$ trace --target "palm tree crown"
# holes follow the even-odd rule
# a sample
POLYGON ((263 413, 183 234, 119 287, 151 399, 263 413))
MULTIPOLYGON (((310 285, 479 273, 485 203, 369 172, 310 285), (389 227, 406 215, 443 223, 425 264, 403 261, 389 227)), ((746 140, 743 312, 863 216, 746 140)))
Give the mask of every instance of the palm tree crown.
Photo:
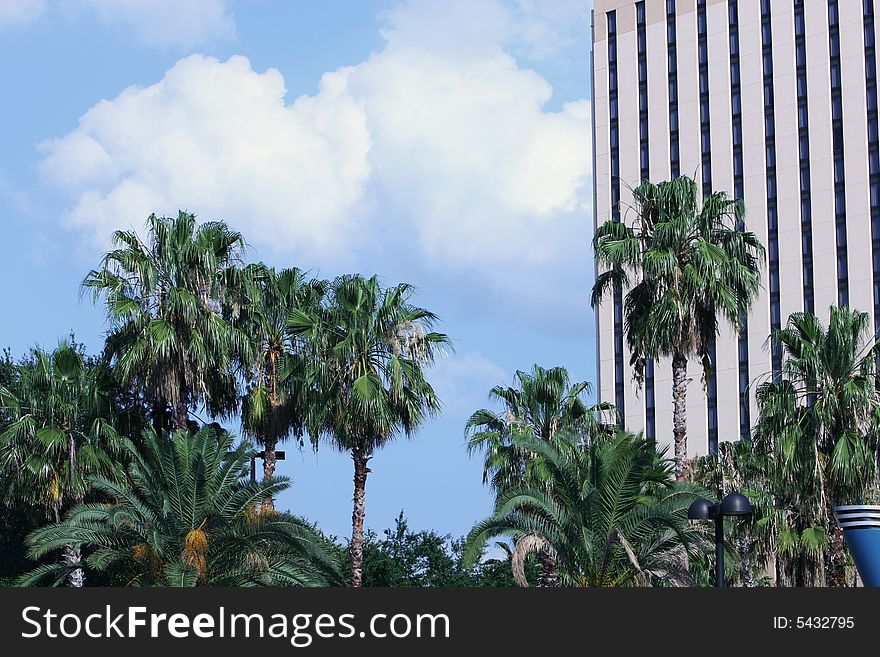
POLYGON ((544 552, 553 556, 563 583, 576 586, 617 586, 650 585, 654 583, 679 584, 687 582, 687 556, 700 541, 699 529, 688 524, 686 516, 688 507, 700 491, 691 485, 673 482, 670 465, 655 450, 653 443, 624 432, 586 444, 574 439, 552 443, 524 435, 515 438, 523 449, 535 452, 544 461, 548 479, 542 486, 529 483, 509 489, 499 496, 494 514, 476 525, 467 538, 465 554, 470 562, 478 558, 486 541, 498 535, 511 536, 516 542, 513 560, 514 575, 520 585, 527 585, 523 573, 525 558, 529 553, 544 552))
POLYGON ((247 353, 251 344, 237 322, 240 307, 251 300, 241 261, 245 245, 242 236, 221 222, 207 222, 197 226, 194 215, 181 212, 176 218, 150 216, 148 220, 148 239, 146 243, 133 231, 116 231, 113 236, 115 249, 106 254, 100 268, 90 272, 83 283, 83 289, 91 291, 94 300, 103 295, 111 330, 107 340, 107 353, 121 379, 142 391, 154 409, 154 419, 158 426, 168 407, 173 413, 177 429, 187 428, 188 410, 206 402, 214 413, 228 412, 234 408, 236 386, 232 371, 236 358, 247 353))
MULTIPOLYGON (((133 452, 126 483, 95 476, 91 483, 110 502, 82 504, 72 509, 61 523, 40 528, 27 538, 31 555, 36 559, 70 542, 81 543, 89 552, 85 563, 99 572, 113 565, 130 574, 130 585, 192 586, 199 585, 243 586, 254 585, 325 585, 335 578, 335 565, 322 540, 310 526, 288 515, 257 513, 254 506, 267 496, 283 491, 290 484, 283 478, 250 483, 246 477, 252 447, 246 442, 233 449, 233 436, 206 427, 195 433, 179 432, 167 439, 148 429, 144 434, 142 452, 133 452)), ((67 574, 63 564, 39 567, 22 580, 26 584, 41 581, 57 582, 67 574)))
POLYGON ((615 409, 608 403, 589 404, 584 398, 592 392, 589 382, 572 383, 568 372, 563 366, 547 369, 535 364, 530 372, 516 371, 516 387, 495 386, 490 392, 490 399, 502 403, 506 409, 498 414, 488 409, 480 409, 473 413, 466 424, 466 432, 470 435, 467 450, 471 453, 485 449, 483 479, 499 492, 513 485, 519 485, 527 478, 538 475, 541 461, 518 449, 514 434, 524 432, 544 441, 553 441, 562 432, 573 433, 588 441, 603 432, 613 431, 613 424, 608 421, 615 409))

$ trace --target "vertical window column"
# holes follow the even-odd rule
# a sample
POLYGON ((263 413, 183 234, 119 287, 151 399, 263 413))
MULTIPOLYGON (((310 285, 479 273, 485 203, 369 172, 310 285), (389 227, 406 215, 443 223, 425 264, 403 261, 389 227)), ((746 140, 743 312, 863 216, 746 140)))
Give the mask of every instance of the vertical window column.
POLYGON ((795 51, 797 103, 798 144, 799 152, 800 206, 803 296, 804 300, 804 312, 815 313, 813 250, 811 195, 809 124, 807 81, 807 60, 804 6, 804 0, 794 0, 795 51))
POLYGON ((878 110, 874 10, 872 0, 863 0, 864 47, 865 51, 866 95, 867 128, 868 140, 869 191, 870 215, 872 244, 873 294, 874 320, 875 332, 880 331, 880 139, 878 139, 878 110))
POLYGON ((676 0, 666 0, 667 56, 668 90, 669 108, 670 172, 672 179, 680 177, 680 155, 679 132, 677 56, 676 0))
POLYGON ((838 306, 847 306, 849 302, 846 211, 845 170, 843 107, 842 99, 839 16, 838 0, 828 0, 828 10, 832 131, 832 139, 834 182, 834 199, 838 296, 838 306))
MULTIPOLYGON (((708 44, 706 0, 697 0, 697 22, 699 77, 700 127, 702 191, 704 198, 712 193, 711 144, 708 55, 708 44)), ((707 418, 708 450, 710 454, 716 454, 718 444, 717 385, 715 368, 716 358, 716 345, 713 337, 709 347, 709 355, 711 366, 707 382, 707 418)))
MULTIPOLYGON (((742 123, 742 106, 740 72, 738 13, 738 0, 728 0, 729 50, 731 91, 733 193, 736 199, 744 199, 744 173, 742 123)), ((747 311, 743 309, 740 313, 740 328, 737 340, 739 407, 739 431, 741 439, 749 439, 751 430, 749 395, 749 352, 747 311)), ((741 218, 735 227, 739 230, 744 230, 744 224, 741 218)))
MULTIPOLYGON (((650 179, 648 96, 647 66, 646 19, 645 1, 636 2, 637 47, 639 122, 640 177, 642 181, 650 179)), ((645 391, 645 437, 650 440, 656 440, 655 380, 653 359, 648 359, 645 369, 644 387, 645 391)))
MULTIPOLYGON (((779 235, 777 185, 773 70, 771 4, 771 0, 761 0, 762 69, 763 79, 766 196, 768 239, 768 268, 770 315, 771 332, 781 329, 779 253, 779 235)), ((771 345, 771 360, 773 381, 779 381, 781 374, 782 351, 779 344, 774 340, 771 345)))
MULTIPOLYGON (((620 208, 620 165, 619 140, 617 48, 616 11, 607 12, 608 44, 608 66, 610 137, 611 214, 612 220, 617 222, 621 221, 620 208)), ((616 284, 613 291, 613 323, 615 402, 619 416, 619 424, 623 427, 625 419, 625 402, 622 289, 620 285, 616 284)))

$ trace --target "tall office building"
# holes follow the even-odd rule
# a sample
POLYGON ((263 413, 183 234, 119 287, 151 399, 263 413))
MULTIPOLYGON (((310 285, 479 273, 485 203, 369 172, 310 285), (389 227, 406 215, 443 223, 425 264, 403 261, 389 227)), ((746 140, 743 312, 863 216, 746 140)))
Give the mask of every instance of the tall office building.
MULTIPOLYGON (((593 17, 593 75, 595 222, 626 221, 631 188, 644 179, 658 181, 682 175, 694 177, 702 191, 723 190, 745 200, 747 229, 755 232, 768 251, 761 292, 740 333, 725 326, 714 347, 714 373, 703 388, 701 366, 691 361, 687 404, 689 447, 692 454, 712 453, 719 442, 747 435, 756 415, 754 388, 780 370, 781 354, 766 343, 771 330, 784 325, 790 313, 808 309, 827 321, 829 305, 848 305, 871 313, 876 331, 880 317, 880 143, 878 137, 876 26, 879 0, 596 0, 593 17)), ((623 334, 621 299, 618 294, 598 308, 598 386, 602 399, 616 403, 628 429, 642 429, 661 443, 672 443, 671 367, 668 359, 649 364, 643 386, 635 385, 623 334)))

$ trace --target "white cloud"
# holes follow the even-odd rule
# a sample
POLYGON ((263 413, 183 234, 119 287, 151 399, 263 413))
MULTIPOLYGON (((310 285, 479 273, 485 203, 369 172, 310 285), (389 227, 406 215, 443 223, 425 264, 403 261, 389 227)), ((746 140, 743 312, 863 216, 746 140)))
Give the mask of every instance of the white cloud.
POLYGON ((86 8, 94 12, 101 21, 111 26, 130 30, 138 40, 148 45, 192 47, 220 39, 229 39, 235 36, 235 23, 228 9, 226 0, 77 0, 74 6, 78 8, 86 8))
POLYGON ((223 218, 242 230, 254 245, 308 266, 337 271, 355 261, 380 270, 382 257, 407 258, 409 268, 453 282, 465 282, 472 292, 509 307, 529 306, 532 315, 584 308, 585 300, 570 293, 573 280, 588 276, 586 249, 590 222, 589 101, 568 102, 558 112, 545 109, 553 89, 539 73, 521 67, 505 45, 523 26, 523 11, 494 1, 441 3, 418 0, 386 15, 385 49, 359 64, 324 74, 318 94, 286 102, 283 77, 276 69, 256 73, 242 56, 223 62, 199 55, 182 59, 154 86, 128 89, 116 98, 99 102, 81 118, 77 130, 45 144, 44 177, 71 194, 72 203, 64 222, 101 240, 119 226, 139 225, 150 211, 170 213, 185 207, 206 218, 223 218))
POLYGON ((114 228, 140 226, 149 212, 175 213, 178 208, 189 209, 206 218, 224 218, 244 230, 251 240, 263 247, 294 253, 309 249, 330 257, 345 245, 334 236, 350 234, 354 209, 369 171, 366 158, 369 142, 363 111, 346 93, 343 73, 324 76, 319 94, 286 105, 284 81, 277 69, 256 74, 244 57, 234 57, 224 63, 199 54, 180 60, 158 83, 144 89, 131 87, 111 101, 101 101, 81 117, 78 128, 62 138, 42 145, 48 154, 41 167, 46 178, 73 192, 77 200, 64 219, 69 226, 90 232, 102 244, 114 228))
POLYGON ((0 28, 7 26, 27 24, 41 15, 46 7, 46 0, 0 0, 0 28))

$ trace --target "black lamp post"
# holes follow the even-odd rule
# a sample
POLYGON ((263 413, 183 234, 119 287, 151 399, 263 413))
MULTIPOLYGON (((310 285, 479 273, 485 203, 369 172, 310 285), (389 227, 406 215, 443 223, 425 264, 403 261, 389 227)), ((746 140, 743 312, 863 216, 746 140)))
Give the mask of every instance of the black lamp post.
POLYGON ((718 504, 704 498, 695 500, 688 509, 688 518, 692 520, 700 520, 713 519, 715 523, 716 582, 717 587, 724 587, 724 546, 723 517, 728 516, 735 516, 748 515, 753 511, 750 502, 743 494, 736 492, 727 494, 718 504))

